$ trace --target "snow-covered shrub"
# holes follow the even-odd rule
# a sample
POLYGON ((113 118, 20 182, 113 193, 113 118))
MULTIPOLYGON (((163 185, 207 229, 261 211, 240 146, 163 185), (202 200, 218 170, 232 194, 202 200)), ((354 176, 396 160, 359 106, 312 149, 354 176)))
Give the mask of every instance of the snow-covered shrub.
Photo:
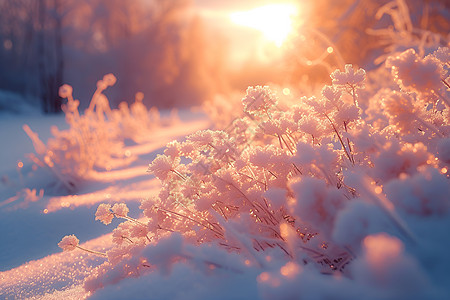
POLYGON ((51 128, 53 136, 46 145, 39 139, 38 134, 32 131, 27 124, 22 127, 32 140, 36 153, 31 155, 32 160, 41 167, 49 168, 59 181, 68 191, 73 192, 84 179, 88 178, 90 173, 94 170, 109 170, 130 164, 135 158, 125 150, 124 139, 131 139, 137 142, 145 141, 152 127, 159 125, 159 112, 152 108, 149 112, 142 103, 143 94, 137 92, 135 102, 131 106, 131 111, 126 103, 121 104, 120 109, 111 109, 107 98, 103 92, 106 88, 115 85, 116 77, 112 74, 107 74, 97 84, 97 88, 92 98, 89 106, 83 114, 79 114, 79 101, 73 98, 71 85, 62 85, 59 91, 60 97, 68 100, 62 106, 69 128, 61 131, 55 127, 51 128))
POLYGON ((112 111, 112 120, 117 124, 120 136, 124 139, 130 139, 136 143, 142 143, 151 140, 151 130, 161 125, 162 124, 160 114, 157 108, 152 106, 149 111, 143 103, 144 93, 138 92, 135 96, 135 102, 128 106, 127 102, 121 102, 118 109, 112 111))
POLYGON ((86 280, 85 287, 89 292, 117 283, 127 277, 150 276, 155 273, 167 276, 181 264, 226 282, 236 274, 244 274, 262 299, 359 299, 363 292, 366 299, 440 299, 450 292, 448 280, 434 281, 444 269, 437 266, 441 260, 445 266, 450 266, 446 251, 450 245, 448 234, 426 239, 421 235, 425 230, 431 236, 449 223, 450 217, 448 141, 450 120, 446 71, 449 63, 439 58, 448 54, 448 48, 440 48, 429 57, 421 58, 411 50, 388 59, 386 66, 392 70, 393 80, 399 84, 398 88, 387 87, 370 99, 364 99, 366 71, 349 66, 331 73, 332 84, 323 88, 320 97, 301 97, 294 106, 279 103, 276 94, 267 86, 250 87, 242 100, 244 115, 223 130, 203 130, 190 135, 182 142, 174 141, 149 165, 149 171, 161 180, 162 186, 158 196, 142 200, 140 208, 144 211, 141 219, 130 218, 125 205, 100 205, 95 217, 108 225, 114 217, 125 219, 113 232, 114 247, 106 252, 108 260, 86 280), (377 113, 382 121, 376 122, 358 105, 362 102, 369 103, 369 108, 377 113), (433 249, 424 244, 429 239, 433 240, 433 249))

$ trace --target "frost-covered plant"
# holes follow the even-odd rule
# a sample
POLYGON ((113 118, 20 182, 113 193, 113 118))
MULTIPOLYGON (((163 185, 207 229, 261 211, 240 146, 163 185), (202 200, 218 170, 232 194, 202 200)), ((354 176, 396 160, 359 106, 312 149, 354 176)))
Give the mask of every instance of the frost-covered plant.
POLYGON ((431 229, 439 231, 450 223, 449 176, 449 114, 445 99, 449 95, 444 72, 448 63, 439 59, 448 49, 440 48, 430 58, 402 61, 413 54, 409 51, 388 60, 387 66, 393 70, 393 80, 400 84, 400 89, 387 88, 369 100, 364 98, 366 72, 349 65, 331 74, 332 84, 323 88, 320 97, 301 97, 296 104, 289 106, 279 102, 269 87, 250 87, 242 100, 244 116, 233 121, 225 130, 203 130, 190 135, 182 142, 174 141, 149 165, 149 169, 163 184, 158 195, 142 201, 143 217, 139 220, 128 217, 128 208, 103 204, 97 209, 96 218, 107 224, 115 217, 127 219, 113 231, 114 247, 107 252, 108 260, 86 280, 85 288, 90 291, 115 283, 126 277, 137 277, 153 272, 168 274, 176 263, 186 263, 206 274, 215 274, 216 269, 236 274, 252 275, 262 298, 292 299, 305 295, 306 299, 318 298, 357 299, 360 291, 369 291, 373 299, 424 298, 436 299, 449 291, 446 280, 434 283, 432 279, 440 270, 439 263, 450 267, 446 252, 450 243, 448 236, 422 236, 431 229), (371 122, 359 106, 361 102, 377 102, 381 122, 371 122), (431 77, 423 78, 410 73, 425 67, 431 77))
POLYGON ((401 90, 389 90, 385 91, 380 103, 383 108, 383 113, 387 118, 390 125, 388 128, 404 134, 406 139, 411 138, 412 141, 420 141, 427 146, 435 148, 437 139, 433 138, 434 136, 443 137, 450 135, 449 123, 450 101, 448 94, 449 84, 448 80, 449 68, 449 63, 448 58, 450 55, 449 48, 442 47, 422 59, 414 50, 410 49, 396 56, 389 57, 386 62, 386 66, 391 69, 394 80, 399 86, 401 90))
MULTIPOLYGON (((375 60, 376 64, 383 63, 388 56, 395 55, 408 49, 414 49, 422 56, 426 55, 432 49, 438 46, 443 46, 448 45, 448 37, 441 33, 427 29, 427 23, 432 19, 429 14, 432 9, 438 14, 441 14, 443 19, 448 15, 448 6, 438 1, 425 2, 421 1, 392 0, 380 7, 375 16, 377 20, 381 19, 385 16, 391 20, 391 25, 385 28, 369 29, 368 33, 375 36, 379 42, 378 48, 383 48, 385 53, 375 60), (410 6, 419 6, 419 9, 414 16, 410 14, 410 6), (419 25, 418 19, 422 19, 419 25)), ((439 22, 439 18, 434 18, 434 22, 439 22)))
POLYGON ((45 145, 33 131, 25 124, 23 128, 32 140, 36 153, 31 156, 32 160, 40 166, 48 168, 58 179, 61 184, 70 192, 76 190, 81 181, 88 178, 90 173, 94 170, 109 170, 130 164, 135 158, 125 150, 124 140, 128 138, 140 143, 146 140, 152 127, 159 126, 159 112, 153 107, 149 112, 142 102, 144 96, 141 92, 136 94, 135 102, 131 106, 131 111, 126 103, 122 103, 118 109, 111 109, 108 100, 103 91, 116 83, 116 77, 112 74, 107 74, 97 84, 97 88, 86 111, 82 115, 78 111, 79 101, 73 98, 71 86, 66 84, 60 87, 59 92, 60 97, 68 100, 62 106, 69 128, 61 131, 57 127, 52 127, 53 138, 45 145))
POLYGON ((135 96, 135 102, 128 106, 128 103, 124 102, 120 103, 118 109, 112 111, 112 121, 116 123, 122 139, 130 139, 137 143, 142 143, 151 140, 151 131, 156 127, 162 125, 160 114, 157 108, 152 106, 149 111, 143 103, 144 93, 138 92, 135 96))
POLYGON ((108 100, 102 92, 109 86, 114 85, 116 78, 110 73, 97 83, 97 87, 90 104, 84 115, 80 115, 78 108, 79 101, 73 99, 71 86, 63 85, 60 89, 60 96, 67 99, 67 103, 61 106, 66 116, 66 121, 70 126, 68 130, 59 131, 55 126, 52 130, 53 137, 48 141, 47 145, 40 141, 36 133, 32 132, 28 126, 24 124, 24 129, 32 140, 37 154, 32 156, 34 162, 43 167, 48 167, 64 186, 70 191, 74 191, 82 178, 95 168, 110 169, 114 166, 114 162, 125 163, 130 159, 125 157, 122 144, 117 138, 117 131, 111 125, 111 111, 108 100))

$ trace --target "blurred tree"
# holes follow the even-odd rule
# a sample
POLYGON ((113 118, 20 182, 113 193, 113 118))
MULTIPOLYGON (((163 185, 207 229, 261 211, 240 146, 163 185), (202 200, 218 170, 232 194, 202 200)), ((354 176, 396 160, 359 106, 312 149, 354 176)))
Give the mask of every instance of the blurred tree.
POLYGON ((218 43, 217 35, 210 34, 207 39, 202 21, 197 17, 190 0, 0 0, 0 89, 6 89, 40 98, 44 113, 53 113, 60 110, 61 100, 58 96, 58 88, 64 83, 69 83, 73 86, 81 107, 86 107, 97 79, 108 73, 115 73, 119 79, 115 88, 108 92, 113 106, 126 99, 132 101, 136 92, 141 90, 145 95, 145 104, 162 107, 187 106, 198 104, 211 97, 213 92, 221 92, 226 86, 223 77, 223 58, 226 54, 222 43, 218 43))
POLYGON ((88 86, 105 73, 112 72, 118 75, 118 81, 113 90, 108 92, 115 107, 114 99, 133 100, 136 90, 145 93, 144 103, 148 105, 162 107, 187 106, 198 104, 212 96, 212 90, 221 91, 225 86, 222 76, 222 58, 225 54, 222 45, 217 43, 217 36, 207 36, 202 22, 192 9, 192 0, 155 0, 149 1, 127 0, 98 0, 84 1, 80 0, 77 6, 68 17, 68 24, 72 24, 71 37, 66 44, 72 51, 71 60, 67 61, 68 76, 76 75, 69 81, 76 87, 77 85, 88 86), (79 79, 80 73, 87 75, 79 79), (74 51, 81 55, 73 55, 74 51))
POLYGON ((344 0, 340 1, 322 0, 317 0, 313 2, 297 0, 301 9, 296 35, 290 40, 291 44, 287 47, 285 60, 288 64, 291 83, 294 84, 306 74, 311 81, 329 81, 329 73, 336 68, 342 68, 343 62, 355 64, 368 69, 376 68, 383 62, 386 55, 412 47, 417 48, 436 36, 442 37, 439 43, 443 46, 447 45, 448 34, 450 30, 450 0, 344 0), (317 68, 318 64, 324 68, 317 68))
POLYGON ((38 64, 41 100, 42 108, 44 113, 56 113, 61 111, 61 99, 58 94, 58 89, 63 83, 64 60, 63 53, 62 26, 61 4, 59 0, 45 1, 47 0, 38 0, 38 43, 37 47, 38 55, 38 64))
POLYGON ((32 84, 30 80, 33 76, 33 71, 30 67, 33 63, 33 43, 35 39, 34 16, 35 7, 32 5, 27 5, 26 1, 16 1, 0 0, 0 88, 10 90, 15 92, 34 93, 37 86, 32 84))
POLYGON ((2 67, 0 74, 1 81, 0 88, 16 92, 26 96, 36 96, 40 98, 42 110, 46 113, 58 113, 61 109, 61 100, 58 95, 58 89, 63 81, 64 65, 62 28, 63 9, 62 0, 0 0, 0 37, 3 43, 0 52, 0 60, 2 67))

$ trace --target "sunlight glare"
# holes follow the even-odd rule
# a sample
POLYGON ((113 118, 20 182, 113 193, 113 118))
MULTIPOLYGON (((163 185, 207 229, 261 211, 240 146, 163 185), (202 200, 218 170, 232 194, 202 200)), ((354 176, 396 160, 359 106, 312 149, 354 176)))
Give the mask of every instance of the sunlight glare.
POLYGON ((276 46, 280 47, 292 30, 292 17, 297 14, 297 7, 292 4, 270 4, 247 11, 242 11, 233 13, 229 16, 233 22, 239 25, 250 27, 261 31, 267 39, 275 43, 276 46))

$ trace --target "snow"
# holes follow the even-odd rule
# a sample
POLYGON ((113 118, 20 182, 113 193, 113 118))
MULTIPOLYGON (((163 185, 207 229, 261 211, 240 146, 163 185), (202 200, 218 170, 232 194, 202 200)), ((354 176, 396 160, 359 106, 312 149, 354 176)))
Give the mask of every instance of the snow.
MULTIPOLYGON (((335 71, 332 77, 338 81, 322 90, 323 98, 305 97, 296 105, 279 98, 267 87, 249 88, 241 102, 244 115, 225 130, 211 130, 212 123, 205 115, 191 111, 151 112, 138 101, 131 106, 110 110, 101 84, 94 105, 80 115, 67 87, 62 90, 69 99, 65 117, 2 113, 0 140, 9 143, 2 149, 0 221, 0 296, 5 298, 54 299, 297 299, 374 299, 447 299, 449 295, 448 259, 450 218, 448 160, 448 108, 429 112, 416 95, 408 95, 411 114, 422 116, 422 129, 397 120, 395 96, 378 108, 390 122, 367 124, 357 101, 380 101, 377 97, 362 99, 367 72, 346 65, 346 72, 335 71), (310 126, 314 133, 302 130, 304 115, 323 127, 310 126), (73 176, 74 186, 60 184, 73 176)), ((406 95, 399 90, 390 90, 402 100, 406 95)))
MULTIPOLYGON (((448 48, 442 48, 424 57, 423 42, 416 52, 413 47, 401 53, 392 52, 379 71, 342 64, 342 70, 330 71, 329 85, 318 87, 313 95, 282 97, 268 86, 249 87, 241 100, 207 108, 211 121, 203 113, 148 110, 142 102, 143 95, 138 93, 133 104, 121 103, 118 109, 111 109, 104 90, 116 82, 115 75, 108 74, 99 81, 89 108, 81 112, 68 84, 60 88, 65 116, 45 116, 22 109, 18 103, 1 112, 0 130, 0 226, 0 297, 26 299, 261 299, 383 299, 438 300, 450 298, 449 254, 450 200, 449 170, 450 102, 448 48), (214 120, 218 130, 212 130, 214 120)), ((388 9, 394 15, 395 6, 388 9)))
MULTIPOLYGON (((176 118, 170 116, 151 131, 150 138, 127 142, 122 150, 136 159, 106 171, 95 167, 86 172, 75 193, 68 193, 56 185, 57 179, 47 168, 36 168, 24 155, 34 151, 32 143, 21 127, 27 123, 45 144, 55 123, 61 130, 68 127, 63 116, 21 115, 3 114, 0 123, 0 139, 15 147, 2 147, 0 218, 0 260, 0 296, 5 298, 54 299, 245 299, 294 299, 300 296, 306 299, 367 299, 445 299, 448 294, 448 271, 450 260, 446 259, 450 241, 446 231, 450 226, 448 194, 450 186, 442 168, 433 167, 429 152, 422 143, 377 145, 371 137, 363 142, 371 151, 377 172, 365 169, 363 164, 341 171, 346 184, 357 189, 358 194, 339 188, 336 168, 339 158, 333 143, 298 142, 292 155, 273 144, 250 147, 239 153, 229 135, 222 131, 204 130, 212 125, 202 114, 181 111, 176 118), (195 205, 199 213, 209 212, 217 222, 211 227, 188 216, 189 210, 182 203, 180 212, 160 201, 171 196, 172 191, 189 199, 203 192, 195 205), (237 218, 208 209, 217 200, 229 201, 236 207, 250 203, 267 212, 266 224, 243 214, 237 218), (212 168, 222 168, 219 163, 234 156, 239 173, 229 172, 229 166, 211 175, 212 168), (171 232, 152 243, 147 234, 154 225, 171 232), (260 176, 257 184, 272 186, 266 191, 238 179, 244 175, 248 178, 260 176), (213 241, 218 237, 241 252, 228 251, 213 241), (187 180, 187 168, 192 168, 192 173, 204 177, 201 188, 195 186, 197 178, 193 175, 187 180), (289 223, 286 213, 299 219, 300 234, 289 223), (292 163, 295 167, 292 172, 305 172, 289 181, 287 171, 292 163), (254 246, 258 239, 268 245, 262 252, 254 246), (260 192, 270 204, 267 208, 258 201, 260 192), (134 241, 127 244, 124 236, 132 232, 134 241), (279 236, 259 235, 270 229, 279 236), (174 222, 168 218, 171 214, 181 217, 174 222), (184 218, 194 221, 194 225, 181 222, 184 218), (189 163, 196 160, 205 164, 194 166, 189 163), (141 225, 145 228, 143 237, 138 232, 141 225), (210 155, 212 159, 202 161, 202 156, 210 155), (202 236, 203 243, 191 243, 202 236), (379 180, 371 182, 370 172, 379 180), (264 169, 269 169, 272 177, 267 177, 264 169), (175 184, 182 185, 179 192, 175 184), (270 246, 275 241, 279 247, 270 246)), ((445 158, 447 138, 435 146, 445 158)), ((359 160, 340 154, 352 164, 359 160)), ((273 113, 274 119, 286 116, 273 113)))
MULTIPOLYGON (((208 126, 209 122, 202 114, 182 111, 179 115, 180 120, 171 126, 164 126, 155 131, 150 142, 130 146, 126 149, 139 157, 135 164, 115 170, 90 173, 85 183, 75 195, 64 195, 45 189, 43 197, 26 197, 22 189, 50 186, 55 179, 50 172, 40 168, 33 170, 31 161, 26 158, 26 153, 34 153, 33 144, 22 128, 23 124, 28 124, 44 142, 51 136, 50 127, 56 125, 60 130, 68 128, 63 115, 47 116, 38 113, 24 114, 15 114, 2 112, 0 119, 0 140, 7 144, 1 146, 0 165, 0 236, 2 240, 0 244, 0 297, 47 299, 82 299, 87 293, 81 286, 84 278, 91 273, 94 267, 104 262, 104 258, 78 251, 63 253, 57 245, 66 234, 74 233, 80 241, 80 246, 94 250, 103 251, 112 245, 111 228, 106 226, 95 220, 95 212, 98 204, 104 202, 114 203, 118 201, 127 203, 132 215, 139 215, 139 200, 150 197, 158 192, 160 184, 154 177, 146 172, 148 165, 166 143, 208 126), (23 166, 19 169, 18 162, 22 162, 23 166)), ((112 226, 117 226, 118 220, 113 220, 112 226)))
POLYGON ((17 168, 17 161, 22 161, 26 158, 23 156, 27 153, 32 153, 34 149, 31 141, 21 127, 25 124, 29 124, 31 128, 39 128, 39 137, 46 141, 51 136, 50 127, 54 125, 61 129, 65 129, 69 126, 65 123, 63 115, 50 116, 42 116, 39 112, 35 111, 28 114, 14 114, 7 112, 0 112, 0 139, 6 143, 1 146, 0 165, 0 174, 4 175, 17 168))

